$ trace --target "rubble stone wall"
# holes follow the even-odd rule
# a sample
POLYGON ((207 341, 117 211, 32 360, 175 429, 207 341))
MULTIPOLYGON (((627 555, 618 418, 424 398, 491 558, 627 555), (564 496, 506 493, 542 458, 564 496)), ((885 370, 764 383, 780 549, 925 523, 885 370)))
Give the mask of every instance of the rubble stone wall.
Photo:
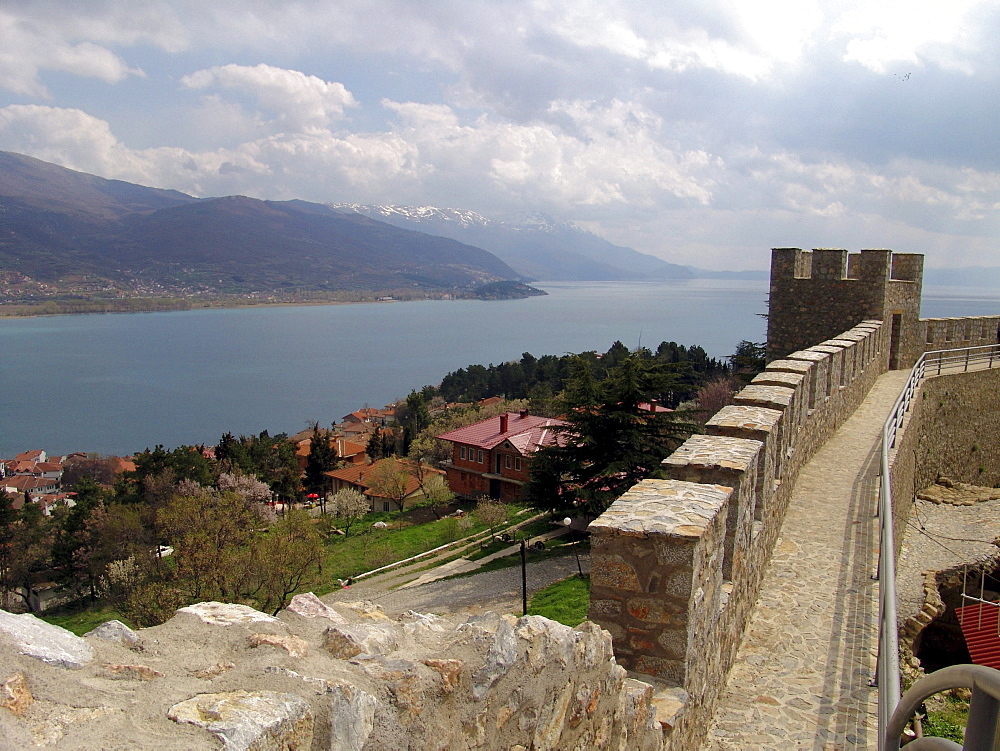
POLYGON ((864 321, 818 344, 775 361, 706 424, 706 435, 693 436, 661 464, 668 479, 642 481, 627 492, 590 526, 592 546, 591 602, 590 619, 611 633, 616 657, 621 665, 674 688, 682 703, 665 736, 669 749, 695 749, 702 739, 734 658, 778 535, 796 477, 804 464, 861 402, 888 363, 889 329, 879 321, 864 321))
POLYGON ((937 376, 925 379, 917 393, 890 456, 890 470, 897 546, 901 544, 914 494, 944 474, 956 481, 989 487, 1000 485, 1000 399, 1000 369, 937 376))
POLYGON ((654 751, 662 748, 659 699, 651 685, 629 678, 613 657, 609 634, 587 622, 576 630, 538 616, 515 617, 489 614, 462 621, 412 613, 392 621, 371 603, 326 605, 313 595, 300 595, 276 618, 240 605, 203 603, 182 609, 163 625, 136 631, 111 621, 82 638, 27 615, 0 612, 0 735, 2 748, 115 749, 158 748, 166 751, 221 748, 266 751, 421 749, 448 751, 455 749, 602 749, 654 751))

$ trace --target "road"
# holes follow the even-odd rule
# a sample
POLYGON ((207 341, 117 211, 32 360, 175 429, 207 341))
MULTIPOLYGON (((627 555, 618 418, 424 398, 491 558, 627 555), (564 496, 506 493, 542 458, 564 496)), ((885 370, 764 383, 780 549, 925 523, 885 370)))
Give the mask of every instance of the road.
MULTIPOLYGON (((324 596, 326 602, 369 600, 381 605, 388 615, 394 616, 410 610, 440 614, 464 613, 475 614, 491 610, 521 615, 521 569, 518 564, 507 568, 449 580, 442 580, 400 590, 390 589, 376 581, 363 581, 324 596)), ((531 563, 527 567, 528 596, 554 582, 577 573, 576 556, 568 555, 531 563)), ((584 573, 589 573, 590 567, 589 555, 580 555, 580 563, 584 573)))

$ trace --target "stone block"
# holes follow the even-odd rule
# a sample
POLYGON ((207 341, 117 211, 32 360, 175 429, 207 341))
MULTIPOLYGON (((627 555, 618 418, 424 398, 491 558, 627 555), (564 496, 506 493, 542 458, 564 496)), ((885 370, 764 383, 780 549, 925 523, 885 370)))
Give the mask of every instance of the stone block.
POLYGON ((70 668, 80 668, 90 663, 93 659, 93 650, 88 642, 65 629, 47 623, 30 614, 15 615, 0 609, 0 639, 10 642, 20 653, 49 664, 70 668))
POLYGON ((360 751, 375 729, 375 715, 379 700, 354 685, 343 683, 332 687, 330 693, 331 734, 328 748, 346 751, 360 751))
POLYGON ((323 602, 313 592, 296 594, 290 602, 287 610, 307 618, 323 618, 339 624, 346 624, 348 621, 334 609, 323 602))
POLYGON ((140 639, 137 633, 120 621, 116 620, 111 620, 101 624, 91 631, 84 634, 84 638, 92 637, 104 640, 117 642, 132 649, 140 646, 140 639))
POLYGON ((0 688, 0 706, 11 712, 14 716, 19 717, 25 713, 34 701, 33 696, 29 688, 26 677, 23 673, 18 672, 7 678, 0 688))
POLYGON ((387 654, 397 649, 399 645, 400 629, 396 624, 363 623, 352 625, 333 625, 324 632, 324 648, 335 657, 346 660, 361 654, 387 654))
POLYGON ((175 722, 192 724, 205 729, 220 739, 227 750, 240 751, 306 751, 311 748, 313 736, 313 718, 307 702, 296 695, 269 691, 240 691, 225 693, 200 694, 188 700, 173 705, 166 715, 175 722))
POLYGON ((221 626, 242 625, 257 623, 281 623, 278 619, 259 611, 244 605, 230 603, 210 602, 202 602, 179 609, 175 612, 193 615, 206 624, 221 626))

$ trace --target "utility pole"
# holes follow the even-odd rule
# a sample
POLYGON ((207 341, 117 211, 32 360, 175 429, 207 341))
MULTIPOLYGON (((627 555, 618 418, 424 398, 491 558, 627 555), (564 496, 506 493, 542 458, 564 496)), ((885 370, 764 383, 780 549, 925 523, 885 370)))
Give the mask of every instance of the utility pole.
POLYGON ((522 577, 522 597, 523 615, 527 615, 528 606, 527 597, 526 561, 526 541, 521 538, 520 543, 521 571, 522 577))

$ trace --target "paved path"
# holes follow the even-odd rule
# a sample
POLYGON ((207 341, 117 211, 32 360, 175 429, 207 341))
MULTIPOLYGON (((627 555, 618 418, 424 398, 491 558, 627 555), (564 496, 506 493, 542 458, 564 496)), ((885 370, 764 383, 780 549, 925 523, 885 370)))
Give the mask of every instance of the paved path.
MULTIPOLYGON (((323 600, 327 602, 358 600, 369 600, 381 605, 389 615, 398 615, 409 610, 437 613, 442 615, 460 612, 474 614, 492 610, 520 615, 522 606, 521 573, 520 564, 507 568, 445 581, 436 581, 412 588, 387 590, 367 585, 364 581, 324 596, 323 600)), ((573 554, 529 563, 527 567, 527 586, 529 598, 537 591, 555 582, 578 573, 577 560, 573 554)), ((590 572, 589 555, 579 555, 580 566, 585 574, 590 572)))
POLYGON ((712 751, 735 749, 812 750, 877 748, 877 694, 868 684, 874 674, 877 647, 878 589, 871 577, 876 569, 877 526, 875 517, 881 428, 910 373, 895 370, 880 377, 864 402, 800 473, 779 538, 743 642, 703 747, 712 751))

